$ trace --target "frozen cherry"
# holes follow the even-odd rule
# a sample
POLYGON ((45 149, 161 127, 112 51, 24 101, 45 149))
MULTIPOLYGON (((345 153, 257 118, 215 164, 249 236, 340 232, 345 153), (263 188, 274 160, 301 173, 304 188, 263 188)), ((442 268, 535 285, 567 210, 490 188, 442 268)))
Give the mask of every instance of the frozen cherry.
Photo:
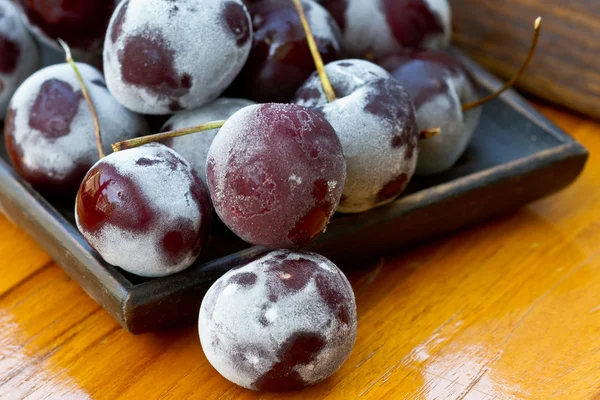
MULTIPOLYGON (((293 97, 295 92, 311 74, 315 68, 302 26, 292 2, 288 0, 263 0, 248 6, 253 22, 254 34, 251 53, 249 59, 228 93, 237 97, 249 98, 258 102, 289 102, 293 97)), ((341 35, 336 23, 326 10, 313 0, 303 0, 303 5, 323 58, 328 62, 340 59, 342 54, 341 35)))
POLYGON ((451 11, 448 0, 320 0, 321 4, 335 17, 343 31, 346 48, 352 56, 361 57, 369 53, 375 56, 381 56, 402 48, 444 48, 449 45, 451 36, 451 11))
POLYGON ((294 103, 313 108, 324 115, 335 129, 342 143, 347 165, 347 180, 338 211, 346 213, 358 213, 391 202, 404 191, 414 173, 419 151, 416 118, 413 104, 405 90, 390 74, 380 67, 367 61, 359 60, 344 60, 328 64, 325 69, 338 98, 332 102, 328 102, 317 72, 298 90, 294 103))
MULTIPOLYGON (((19 87, 10 103, 4 128, 6 144, 11 160, 19 174, 41 192, 50 197, 58 196, 72 199, 87 171, 98 159, 98 155, 94 133, 94 124, 91 112, 83 97, 80 85, 70 65, 65 63, 44 68, 31 76, 19 87)), ((107 89, 101 73, 90 65, 77 63, 97 112, 102 132, 105 152, 111 152, 110 143, 148 134, 148 128, 144 119, 121 106, 111 95, 107 89)))
POLYGON ((10 1, 6 0, 0 0, 0 120, 3 120, 6 114, 9 101, 20 84, 39 67, 39 51, 37 46, 23 25, 18 11, 10 1))
POLYGON ((463 105, 477 100, 478 92, 475 82, 469 73, 455 57, 445 52, 432 50, 421 50, 417 51, 408 51, 388 56, 379 61, 380 65, 390 72, 405 88, 415 104, 419 129, 424 130, 440 127, 442 134, 420 142, 420 153, 416 173, 420 175, 429 175, 443 172, 452 167, 463 153, 471 140, 481 115, 481 107, 474 108, 463 113, 463 105))
POLYGON ((109 21, 113 12, 120 0, 87 0, 83 1, 63 0, 46 1, 34 0, 15 0, 21 7, 32 32, 45 43, 58 49, 56 40, 60 38, 66 41, 75 52, 90 54, 99 54, 102 50, 102 46, 109 21))
POLYGON ((440 128, 442 135, 429 139, 422 144, 422 153, 419 160, 418 173, 426 175, 442 172, 448 169, 456 162, 467 146, 479 121, 482 105, 497 98, 504 92, 516 84, 532 60, 540 37, 542 18, 538 17, 534 23, 534 32, 530 49, 520 69, 503 87, 483 98, 476 99, 477 90, 473 79, 459 61, 449 54, 431 50, 407 51, 386 56, 379 63, 389 70, 405 86, 416 104, 418 112, 418 122, 421 129, 440 128))
POLYGON ((346 168, 341 144, 333 128, 322 115, 315 111, 292 104, 265 104, 247 107, 234 114, 223 126, 214 140, 209 151, 206 170, 208 184, 215 209, 223 222, 236 234, 249 243, 270 248, 287 248, 303 246, 313 240, 325 229, 339 202, 346 176, 346 168))
POLYGON ((211 207, 208 193, 204 185, 187 161, 166 146, 158 144, 150 144, 137 148, 114 153, 97 162, 87 174, 78 192, 75 213, 77 226, 87 241, 108 263, 134 274, 146 277, 160 277, 178 272, 190 266, 196 259, 206 243, 211 223, 211 207))
POLYGON ((252 40, 251 18, 241 0, 126 0, 119 5, 112 18, 106 36, 104 51, 104 69, 109 89, 118 101, 132 110, 147 114, 169 114, 177 111, 199 107, 216 99, 230 84, 242 68, 250 51, 252 40))
POLYGON ((357 323, 356 305, 352 288, 343 273, 330 261, 315 253, 282 251, 273 252, 241 268, 235 269, 222 276, 209 290, 202 303, 199 319, 200 340, 206 357, 216 370, 230 381, 249 389, 263 391, 285 391, 296 390, 322 381, 337 371, 350 354, 355 342, 357 323))
MULTIPOLYGON (((209 122, 219 120, 225 120, 244 107, 255 104, 254 102, 243 99, 238 99, 220 98, 209 104, 196 109, 179 112, 166 121, 161 131, 170 131, 193 127, 209 122)), ((200 133, 172 138, 163 143, 172 148, 187 160, 192 166, 198 174, 201 179, 206 183, 206 164, 208 153, 213 140, 219 131, 218 128, 200 133)))

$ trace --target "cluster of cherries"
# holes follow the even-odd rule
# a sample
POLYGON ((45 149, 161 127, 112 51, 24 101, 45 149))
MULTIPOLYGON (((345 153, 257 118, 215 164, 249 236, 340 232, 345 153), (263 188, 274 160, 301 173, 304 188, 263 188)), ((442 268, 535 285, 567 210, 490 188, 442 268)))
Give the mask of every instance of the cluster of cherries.
POLYGON ((204 297, 199 318, 200 339, 207 358, 222 375, 241 386, 257 390, 293 390, 318 382, 333 374, 349 356, 356 336, 357 318, 354 294, 342 271, 320 255, 295 250, 310 243, 324 231, 334 212, 360 213, 391 202, 403 192, 414 174, 436 174, 451 168, 467 147, 480 117, 475 82, 456 58, 441 50, 450 43, 450 8, 447 0, 93 0, 76 2, 0 1, 0 117, 5 116, 4 133, 8 152, 17 172, 45 196, 59 202, 76 200, 76 224, 87 241, 108 263, 143 277, 161 277, 181 271, 193 264, 207 243, 214 211, 227 227, 248 243, 277 250, 220 278, 204 297), (74 64, 66 47, 69 62, 40 69, 38 49, 22 20, 33 34, 52 47, 63 38, 77 56, 89 61, 102 52, 104 74, 87 64, 74 64), (144 115, 172 115, 154 136, 144 115))

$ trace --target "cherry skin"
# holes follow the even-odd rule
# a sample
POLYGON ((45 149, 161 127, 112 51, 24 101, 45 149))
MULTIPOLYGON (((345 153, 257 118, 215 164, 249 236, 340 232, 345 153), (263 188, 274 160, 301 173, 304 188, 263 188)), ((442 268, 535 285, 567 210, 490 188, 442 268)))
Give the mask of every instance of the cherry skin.
POLYGON ((39 67, 40 58, 39 51, 37 46, 27 31, 21 20, 19 12, 13 4, 7 0, 0 0, 0 120, 4 119, 10 99, 21 83, 39 67))
POLYGON ((32 32, 41 40, 49 45, 59 49, 56 40, 60 38, 66 41, 75 52, 87 54, 101 54, 106 29, 113 12, 120 0, 96 0, 74 1, 63 0, 55 1, 21 0, 15 1, 20 5, 32 32))
POLYGON ((196 260, 207 241, 211 223, 211 206, 207 190, 188 162, 171 149, 159 144, 151 144, 111 154, 95 164, 85 177, 78 192, 75 212, 77 226, 87 241, 108 263, 134 274, 146 277, 160 277, 178 272, 188 267, 196 260))
POLYGON ((433 50, 412 50, 387 56, 379 60, 379 64, 391 73, 406 89, 415 103, 418 125, 420 130, 440 128, 442 134, 421 142, 421 147, 416 174, 421 175, 429 175, 441 173, 451 168, 464 152, 472 138, 481 117, 481 106, 463 113, 462 106, 478 99, 478 91, 474 80, 462 63, 449 53, 433 50))
POLYGON ((284 391, 297 390, 324 380, 340 368, 349 355, 354 345, 357 328, 356 304, 352 288, 343 273, 332 263, 322 256, 312 253, 281 250, 271 253, 243 267, 230 271, 219 279, 206 294, 200 310, 199 323, 200 340, 207 359, 224 377, 245 388, 261 391, 284 391))
POLYGON ((451 35, 451 12, 448 0, 320 0, 321 4, 335 17, 343 32, 346 47, 351 56, 362 57, 368 54, 379 57, 403 48, 445 48, 449 46, 451 35))
MULTIPOLYGON (((163 132, 193 127, 213 121, 226 120, 242 108, 255 104, 254 102, 243 99, 239 99, 219 98, 213 102, 196 109, 179 112, 166 121, 161 130, 163 132)), ((188 161, 198 174, 201 179, 206 183, 206 163, 209 150, 213 140, 219 131, 219 128, 195 134, 177 137, 166 140, 164 144, 176 151, 188 161)))
POLYGON ((146 114, 162 115, 199 107, 216 99, 231 83, 243 67, 249 54, 252 42, 252 31, 250 17, 241 0, 196 0, 192 2, 181 0, 124 0, 116 10, 110 22, 104 45, 104 69, 109 89, 118 101, 131 110, 146 114))
MULTIPOLYGON (((93 118, 88 106, 83 97, 78 80, 70 65, 65 63, 47 67, 30 76, 17 90, 10 103, 4 128, 6 146, 11 160, 17 172, 27 181, 43 194, 53 200, 72 202, 83 177, 89 169, 98 159, 98 154, 95 140, 93 118)), ((101 73, 87 64, 77 64, 96 109, 101 127, 104 149, 107 154, 112 151, 110 144, 149 133, 148 127, 144 119, 121 106, 108 92, 101 73)))
POLYGON ((364 60, 344 60, 328 64, 325 68, 338 99, 329 103, 322 88, 321 81, 316 73, 298 90, 294 103, 313 108, 324 115, 336 130, 342 144, 347 165, 347 180, 338 211, 345 213, 359 213, 392 202, 404 191, 414 173, 419 152, 418 141, 418 132, 414 107, 404 88, 381 67, 364 60))
POLYGON ((292 104, 262 104, 244 108, 229 118, 214 140, 209 151, 206 169, 208 185, 216 212, 229 229, 249 243, 269 248, 292 248, 306 245, 323 232, 338 205, 346 177, 346 167, 340 142, 334 130, 323 116, 312 110, 292 104))
MULTIPOLYGON (((292 1, 270 0, 263 0, 248 6, 253 21, 254 35, 251 54, 244 68, 227 93, 229 96, 248 98, 261 103, 272 102, 289 102, 293 97, 295 92, 311 74, 315 68, 301 23, 292 1)), ((343 52, 341 34, 335 22, 326 10, 313 0, 304 0, 303 5, 321 53, 326 63, 340 59, 343 52)))

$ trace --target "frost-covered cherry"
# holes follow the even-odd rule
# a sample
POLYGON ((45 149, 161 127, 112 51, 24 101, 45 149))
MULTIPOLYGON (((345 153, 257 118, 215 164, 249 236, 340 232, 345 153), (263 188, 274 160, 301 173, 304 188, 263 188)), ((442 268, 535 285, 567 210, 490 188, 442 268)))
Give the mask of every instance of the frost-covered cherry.
POLYGON ((351 55, 361 57, 369 53, 379 56, 404 48, 444 48, 449 45, 451 36, 451 11, 448 0, 320 0, 321 4, 335 17, 342 29, 346 48, 351 55))
MULTIPOLYGON (((290 102, 296 91, 316 69, 307 43, 305 34, 292 1, 288 0, 263 0, 248 6, 252 18, 254 31, 252 49, 248 61, 228 92, 236 97, 248 98, 261 103, 270 102, 290 102)), ((317 42, 320 51, 326 63, 340 59, 343 52, 341 35, 338 26, 326 10, 313 0, 303 0, 303 5, 317 42)))
POLYGON ((104 49, 104 70, 109 89, 116 99, 131 110, 147 114, 170 114, 181 110, 199 107, 214 100, 230 85, 245 63, 251 48, 252 32, 250 17, 241 0, 124 0, 115 11, 106 34, 104 49))
POLYGON ((339 369, 351 352, 355 341, 357 326, 356 305, 352 288, 343 273, 327 259, 314 253, 283 251, 273 252, 245 266, 228 272, 213 285, 204 298, 200 311, 199 322, 200 339, 205 354, 211 364, 227 379, 248 389, 263 391, 283 391, 296 390, 322 381, 339 369))
POLYGON ((459 60, 445 52, 433 50, 417 50, 390 55, 379 61, 380 65, 391 73, 405 88, 413 100, 417 113, 417 121, 420 131, 440 127, 441 134, 421 142, 416 174, 421 175, 429 175, 444 172, 453 166, 463 153, 473 136, 481 115, 481 106, 464 112, 463 105, 478 100, 478 93, 476 85, 472 77, 459 60))
POLYGON ((87 241, 108 263, 140 276, 149 277, 161 277, 181 271, 188 267, 196 260, 207 241, 211 223, 211 205, 207 190, 189 163, 174 151, 161 144, 151 144, 114 153, 97 162, 87 174, 78 192, 75 211, 77 226, 87 241))
MULTIPOLYGON (((93 117, 81 91, 80 85, 73 70, 70 65, 64 63, 44 68, 29 77, 18 89, 10 102, 4 129, 6 144, 10 158, 18 173, 38 190, 49 197, 73 198, 87 170, 99 159, 95 139, 93 117)), ((97 112, 101 129, 105 153, 112 152, 109 144, 149 133, 145 120, 122 106, 113 98, 107 89, 101 73, 87 64, 77 63, 97 112)))
POLYGON ((441 129, 442 135, 425 141, 419 161, 418 173, 424 175, 434 174, 445 171, 456 162, 467 146, 479 121, 482 105, 495 99, 518 82, 534 56, 540 36, 542 17, 537 17, 534 23, 534 33, 528 54, 516 75, 495 92, 483 98, 477 99, 477 89, 474 80, 461 62, 449 54, 440 51, 422 50, 405 51, 391 55, 380 60, 380 64, 390 71, 406 87, 417 107, 419 125, 422 130, 433 126, 441 129))
POLYGON ((418 132, 414 107, 408 95, 401 85, 387 72, 379 66, 363 60, 342 60, 327 65, 325 69, 338 98, 332 102, 328 102, 317 72, 298 90, 294 103, 313 108, 323 114, 335 129, 342 143, 347 166, 347 177, 343 195, 337 211, 347 213, 358 213, 389 203, 404 191, 414 173, 419 151, 418 132))
MULTIPOLYGON (((182 111, 174 115, 168 120, 165 123, 161 130, 163 132, 188 128, 200 125, 208 122, 227 119, 242 108, 255 104, 254 102, 243 99, 220 98, 209 104, 199 108, 191 110, 182 111)), ((163 143, 172 148, 187 160, 192 166, 198 174, 201 179, 206 183, 206 164, 208 152, 214 138, 220 130, 214 129, 190 135, 175 137, 167 140, 163 143)))
POLYGON ((59 50, 56 40, 60 38, 67 42, 76 53, 85 54, 101 54, 102 46, 109 21, 113 12, 120 0, 87 0, 83 1, 63 0, 47 0, 43 1, 37 0, 15 0, 21 7, 26 20, 30 29, 41 41, 59 50))
POLYGON ((223 222, 242 239, 250 243, 270 248, 287 248, 304 246, 317 237, 325 229, 339 202, 346 177, 346 168, 341 144, 333 128, 322 115, 315 111, 293 104, 262 104, 244 108, 229 118, 214 140, 209 151, 206 171, 208 184, 215 210, 223 222))
POLYGON ((11 2, 7 0, 0 0, 0 120, 3 120, 6 114, 9 101, 20 84, 39 67, 39 49, 27 31, 22 22, 19 12, 11 2))

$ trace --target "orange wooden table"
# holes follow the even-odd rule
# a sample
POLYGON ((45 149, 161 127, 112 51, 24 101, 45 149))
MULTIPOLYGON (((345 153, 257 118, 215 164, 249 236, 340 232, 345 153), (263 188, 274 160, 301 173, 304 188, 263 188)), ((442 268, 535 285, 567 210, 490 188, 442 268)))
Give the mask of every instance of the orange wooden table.
POLYGON ((516 398, 541 399, 600 399, 600 124, 540 105, 547 115, 587 146, 592 155, 583 176, 565 191, 536 203, 508 217, 470 229, 349 273, 357 295, 360 328, 355 349, 343 368, 326 382, 296 394, 257 394, 232 385, 213 370, 204 357, 195 328, 134 337, 123 330, 50 260, 49 256, 19 229, 0 216, 0 399, 8 399, 286 399, 355 399, 497 399, 516 398))

